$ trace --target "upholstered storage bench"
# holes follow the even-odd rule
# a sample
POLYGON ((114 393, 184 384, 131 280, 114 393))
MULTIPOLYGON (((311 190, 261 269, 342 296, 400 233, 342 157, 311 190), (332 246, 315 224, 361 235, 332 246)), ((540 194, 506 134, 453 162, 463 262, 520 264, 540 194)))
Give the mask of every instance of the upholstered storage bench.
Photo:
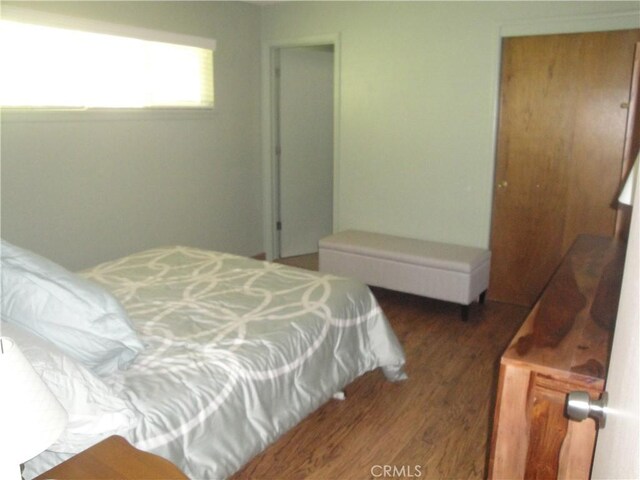
POLYGON ((357 278, 370 285, 456 303, 463 305, 463 320, 468 317, 468 306, 478 297, 482 304, 488 286, 490 267, 490 251, 485 249, 398 237, 361 231, 348 230, 321 239, 319 243, 319 271, 357 278))

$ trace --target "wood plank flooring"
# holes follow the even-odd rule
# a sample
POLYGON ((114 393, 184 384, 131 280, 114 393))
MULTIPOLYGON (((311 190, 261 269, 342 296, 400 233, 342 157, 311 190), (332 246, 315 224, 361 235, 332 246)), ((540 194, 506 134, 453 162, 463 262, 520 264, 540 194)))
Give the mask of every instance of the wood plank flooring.
MULTIPOLYGON (((232 479, 299 479, 340 480, 384 478, 461 479, 485 477, 499 358, 527 314, 528 308, 492 302, 471 306, 469 323, 460 321, 460 308, 452 304, 381 289, 372 289, 402 344, 407 358, 406 371, 410 379, 399 383, 388 382, 379 370, 365 374, 346 388, 346 400, 328 402, 244 467, 232 479)), ((317 256, 314 264, 313 258, 299 258, 282 262, 317 269, 317 256)))

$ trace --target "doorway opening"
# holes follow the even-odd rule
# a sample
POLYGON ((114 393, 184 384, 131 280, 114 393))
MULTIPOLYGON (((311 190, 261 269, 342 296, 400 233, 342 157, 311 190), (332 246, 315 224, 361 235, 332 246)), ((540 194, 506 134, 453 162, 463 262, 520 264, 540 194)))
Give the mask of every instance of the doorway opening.
POLYGON ((275 220, 273 258, 287 258, 317 253, 319 239, 332 233, 334 222, 334 157, 335 53, 333 43, 312 45, 277 47, 272 50, 273 77, 274 81, 272 110, 274 151, 272 211, 275 220))

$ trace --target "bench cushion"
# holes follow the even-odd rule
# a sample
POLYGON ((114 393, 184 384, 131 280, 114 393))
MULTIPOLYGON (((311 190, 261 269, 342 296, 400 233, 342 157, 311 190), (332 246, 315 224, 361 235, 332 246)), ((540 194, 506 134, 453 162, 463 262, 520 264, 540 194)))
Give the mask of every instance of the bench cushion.
POLYGON ((482 293, 487 290, 489 280, 490 260, 490 252, 484 249, 426 241, 358 231, 346 231, 325 238, 320 241, 319 258, 319 271, 357 278, 370 285, 468 305, 482 293))
POLYGON ((321 239, 319 243, 320 249, 332 250, 363 255, 368 257, 384 259, 416 265, 426 266, 444 270, 471 273, 490 259, 490 251, 480 248, 413 239, 354 230, 348 230, 321 239))

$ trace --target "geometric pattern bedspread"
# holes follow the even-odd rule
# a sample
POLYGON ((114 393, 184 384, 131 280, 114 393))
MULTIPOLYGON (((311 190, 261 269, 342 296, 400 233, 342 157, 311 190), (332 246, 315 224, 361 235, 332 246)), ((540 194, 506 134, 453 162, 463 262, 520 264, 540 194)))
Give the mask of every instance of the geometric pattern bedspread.
POLYGON ((130 368, 104 380, 117 391, 139 412, 140 420, 135 428, 122 434, 135 446, 170 459, 192 479, 218 479, 228 477, 285 432, 363 373, 381 366, 389 381, 403 380, 404 356, 400 344, 368 287, 358 281, 217 252, 184 247, 170 247, 150 250, 99 265, 81 274, 109 289, 126 309, 146 347, 130 368))

